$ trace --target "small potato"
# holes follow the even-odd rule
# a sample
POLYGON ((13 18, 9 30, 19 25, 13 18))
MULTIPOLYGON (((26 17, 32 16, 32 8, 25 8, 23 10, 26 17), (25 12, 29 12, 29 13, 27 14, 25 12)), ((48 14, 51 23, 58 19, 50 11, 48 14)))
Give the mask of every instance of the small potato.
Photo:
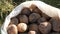
POLYGON ((17 27, 19 32, 25 32, 27 29, 27 25, 24 23, 19 23, 17 27))
POLYGON ((60 22, 58 20, 51 18, 50 21, 52 25, 53 29, 52 27, 53 31, 60 32, 60 22))
POLYGON ((36 13, 32 13, 29 17, 29 22, 33 23, 37 21, 41 16, 40 15, 36 13))
POLYGON ((28 24, 28 17, 25 15, 20 15, 19 18, 20 23, 24 23, 28 24))
POLYGON ((37 13, 41 15, 42 13, 42 11, 35 5, 33 3, 30 7, 30 9, 33 13, 37 13))
POLYGON ((17 25, 18 23, 18 19, 16 17, 12 17, 14 18, 11 18, 11 20, 10 24, 14 24, 17 25))
POLYGON ((24 7, 21 12, 21 14, 29 16, 31 13, 30 9, 26 7, 24 7))
POLYGON ((36 24, 30 24, 29 28, 29 32, 31 29, 31 31, 35 31, 38 32, 38 25, 36 24))
POLYGON ((18 31, 16 25, 12 24, 8 26, 7 29, 7 33, 10 34, 18 34, 18 31))
POLYGON ((48 22, 43 22, 41 23, 40 23, 39 27, 39 31, 43 34, 48 34, 51 30, 51 24, 48 22))
POLYGON ((28 34, 36 34, 36 32, 34 31, 29 31, 28 34))

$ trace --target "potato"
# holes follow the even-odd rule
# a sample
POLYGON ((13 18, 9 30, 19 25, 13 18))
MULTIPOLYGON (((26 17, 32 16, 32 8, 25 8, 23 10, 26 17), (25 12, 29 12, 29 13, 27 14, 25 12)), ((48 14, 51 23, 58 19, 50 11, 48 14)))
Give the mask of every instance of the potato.
POLYGON ((7 29, 8 34, 18 34, 17 26, 13 24, 12 24, 8 26, 7 29))
POLYGON ((17 27, 19 32, 25 32, 27 29, 27 25, 24 23, 19 23, 17 27))

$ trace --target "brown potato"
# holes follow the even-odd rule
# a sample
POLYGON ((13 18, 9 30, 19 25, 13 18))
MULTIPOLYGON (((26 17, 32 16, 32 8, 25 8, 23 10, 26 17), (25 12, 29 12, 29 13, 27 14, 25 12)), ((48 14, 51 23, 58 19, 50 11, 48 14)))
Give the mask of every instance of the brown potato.
POLYGON ((30 9, 26 7, 24 7, 21 12, 21 14, 29 16, 31 13, 30 9))
POLYGON ((10 34, 18 34, 18 31, 16 25, 12 24, 8 26, 7 29, 7 33, 10 34))
POLYGON ((34 31, 38 32, 38 25, 36 24, 30 24, 29 29, 29 31, 34 31))
POLYGON ((25 32, 27 29, 27 25, 24 23, 19 23, 17 27, 19 32, 25 32))
POLYGON ((19 18, 20 23, 24 23, 28 24, 28 17, 25 15, 20 15, 19 18))
POLYGON ((57 32, 60 32, 60 22, 59 22, 55 19, 51 18, 50 21, 52 24, 53 30, 57 32))
POLYGON ((39 27, 39 31, 43 34, 46 34, 50 32, 51 28, 51 24, 48 22, 44 22, 40 23, 39 27))
POLYGON ((30 9, 33 13, 37 13, 41 15, 42 13, 42 11, 35 5, 33 3, 30 7, 30 9))
POLYGON ((17 25, 18 23, 18 19, 16 17, 12 17, 14 18, 11 18, 11 20, 10 24, 14 24, 17 25))
POLYGON ((36 13, 32 13, 29 17, 29 22, 33 23, 37 21, 41 16, 40 15, 36 13))

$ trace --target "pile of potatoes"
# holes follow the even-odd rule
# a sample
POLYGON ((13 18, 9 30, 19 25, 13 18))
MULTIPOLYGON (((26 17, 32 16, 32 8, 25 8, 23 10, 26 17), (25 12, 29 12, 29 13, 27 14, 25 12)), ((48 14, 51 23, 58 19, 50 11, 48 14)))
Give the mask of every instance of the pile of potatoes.
POLYGON ((60 34, 60 22, 59 21, 55 19, 50 17, 41 11, 37 6, 33 5, 32 5, 28 8, 29 7, 25 7, 22 9, 20 14, 12 18, 11 19, 10 23, 7 28, 7 30, 8 34, 60 34))

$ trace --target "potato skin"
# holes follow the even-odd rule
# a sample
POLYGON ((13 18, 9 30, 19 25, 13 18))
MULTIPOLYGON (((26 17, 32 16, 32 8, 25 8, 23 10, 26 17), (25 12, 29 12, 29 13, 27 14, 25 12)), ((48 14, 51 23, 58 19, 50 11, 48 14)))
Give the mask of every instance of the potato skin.
POLYGON ((24 7, 21 12, 21 14, 28 16, 31 14, 31 10, 29 8, 25 7, 24 7))
POLYGON ((31 13, 33 14, 30 14, 29 18, 29 22, 33 23, 37 21, 41 16, 40 15, 36 13, 31 13))
POLYGON ((43 34, 48 34, 51 30, 51 24, 48 22, 43 22, 41 23, 40 23, 39 27, 39 31, 43 34))
POLYGON ((11 18, 11 20, 10 24, 15 24, 16 26, 19 22, 17 18, 16 17, 12 17, 14 18, 11 18))
POLYGON ((38 32, 38 25, 36 24, 30 24, 29 27, 29 31, 34 31, 38 32))
POLYGON ((24 23, 19 23, 17 27, 19 32, 25 32, 27 29, 27 25, 24 23))
POLYGON ((8 26, 7 29, 8 34, 18 34, 17 26, 13 24, 12 24, 8 26))
POLYGON ((28 24, 28 17, 25 15, 20 15, 19 18, 20 23, 24 23, 28 24))

